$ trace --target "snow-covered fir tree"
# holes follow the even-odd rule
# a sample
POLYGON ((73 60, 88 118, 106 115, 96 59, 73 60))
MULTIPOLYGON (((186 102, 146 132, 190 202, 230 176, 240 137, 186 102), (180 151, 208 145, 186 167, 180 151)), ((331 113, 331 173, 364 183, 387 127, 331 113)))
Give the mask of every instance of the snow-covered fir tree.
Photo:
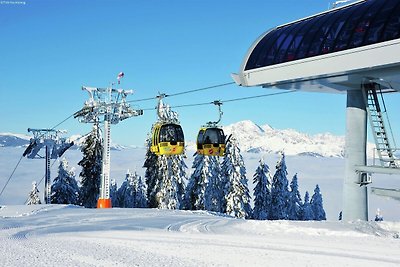
POLYGON ((297 174, 295 174, 292 179, 292 180, 290 184, 290 188, 288 204, 288 212, 287 210, 289 220, 299 220, 300 218, 300 209, 302 205, 302 202, 300 193, 298 189, 298 181, 297 174))
POLYGON ((134 197, 133 195, 135 190, 134 189, 134 179, 132 174, 128 170, 126 174, 124 182, 121 185, 117 192, 118 197, 118 201, 119 207, 124 208, 133 208, 134 203, 133 199, 134 197))
POLYGON ((95 208, 97 204, 97 200, 99 196, 100 183, 101 179, 102 159, 102 142, 101 133, 99 128, 97 124, 95 124, 91 132, 85 140, 83 145, 81 149, 83 154, 82 160, 78 163, 82 168, 80 175, 81 179, 81 186, 79 195, 80 197, 80 204, 86 207, 91 208, 95 208))
POLYGON ((223 195, 221 183, 221 172, 219 160, 219 157, 213 156, 208 156, 209 160, 208 164, 210 176, 209 174, 208 178, 208 182, 206 186, 205 195, 204 205, 206 210, 211 211, 218 212, 222 212, 222 203, 223 195))
POLYGON ((157 173, 158 174, 157 178, 156 189, 159 189, 156 193, 156 200, 157 208, 166 209, 180 209, 184 192, 184 185, 182 177, 182 169, 178 166, 183 160, 182 156, 177 155, 171 156, 167 156, 163 155, 157 157, 157 164, 158 168, 157 173))
POLYGON ((183 207, 184 198, 185 192, 185 186, 187 178, 187 166, 185 162, 184 161, 184 156, 182 155, 176 155, 174 156, 170 156, 170 171, 171 179, 174 180, 176 193, 176 197, 177 201, 179 204, 178 209, 182 209, 183 207))
POLYGON ((55 178, 51 187, 51 203, 54 204, 74 204, 74 205, 78 204, 79 190, 73 169, 68 169, 68 161, 64 157, 60 162, 58 170, 58 176, 55 178))
POLYGON ((27 203, 25 204, 30 205, 41 204, 41 200, 40 200, 38 187, 36 182, 32 182, 32 189, 29 194, 28 197, 27 203))
POLYGON ((225 198, 226 207, 225 212, 230 215, 239 218, 249 218, 252 212, 250 204, 250 195, 246 175, 246 171, 243 159, 241 155, 237 140, 233 137, 227 142, 224 159, 222 164, 221 169, 222 176, 224 176, 225 188, 224 192, 226 193, 225 198))
POLYGON ((118 189, 117 184, 115 180, 116 179, 111 179, 110 184, 110 197, 111 199, 112 207, 119 207, 118 194, 118 189))
POLYGON ((147 207, 147 202, 145 189, 142 178, 136 172, 132 174, 128 170, 124 181, 121 186, 118 190, 117 194, 118 198, 119 207, 124 208, 143 208, 147 207))
POLYGON ((185 209, 192 210, 205 210, 205 205, 204 203, 205 199, 206 187, 210 175, 209 170, 209 158, 203 155, 196 152, 194 156, 194 159, 192 167, 194 171, 189 179, 188 184, 186 188, 185 199, 185 209))
POLYGON ((285 161, 285 156, 283 152, 281 157, 276 166, 276 171, 273 177, 272 185, 271 190, 271 211, 269 215, 269 219, 274 220, 284 220, 288 218, 288 203, 289 193, 288 188, 287 169, 285 161))
POLYGON ((220 212, 221 210, 221 200, 223 196, 221 192, 220 179, 220 168, 218 159, 213 156, 205 156, 196 152, 194 156, 193 168, 195 169, 190 178, 187 186, 185 196, 185 209, 196 210, 206 210, 220 212))
POLYGON ((300 220, 306 221, 315 219, 314 218, 314 214, 310 203, 310 199, 308 191, 306 191, 304 198, 304 202, 302 206, 301 205, 300 214, 300 220))
POLYGON ((320 194, 320 189, 318 184, 317 184, 314 190, 314 193, 312 197, 310 202, 314 217, 313 216, 313 220, 317 220, 318 221, 322 220, 326 220, 326 214, 323 207, 323 200, 321 192, 320 194))
MULTIPOLYGON (((185 181, 186 179, 185 174, 185 170, 186 165, 184 164, 183 157, 179 155, 171 156, 160 155, 156 157, 154 167, 149 167, 146 171, 147 194, 149 198, 149 207, 153 208, 170 209, 180 209, 183 202, 185 181)), ((150 157, 145 164, 146 167, 148 162, 152 162, 150 157)))
POLYGON ((151 144, 151 137, 148 137, 147 141, 146 139, 147 150, 143 167, 146 168, 145 173, 145 182, 147 186, 147 192, 148 206, 151 208, 157 208, 158 204, 156 198, 156 194, 159 190, 158 188, 159 184, 158 179, 158 163, 157 156, 156 154, 151 152, 150 150, 151 144))
POLYGON ((262 159, 258 162, 260 163, 255 172, 253 176, 253 184, 255 184, 254 191, 254 205, 252 217, 258 220, 264 220, 268 219, 268 215, 270 211, 271 205, 271 180, 272 180, 269 167, 262 159))
POLYGON ((137 179, 138 180, 137 185, 137 195, 135 203, 135 206, 138 208, 147 208, 148 206, 148 202, 146 192, 146 186, 142 176, 138 176, 137 179))

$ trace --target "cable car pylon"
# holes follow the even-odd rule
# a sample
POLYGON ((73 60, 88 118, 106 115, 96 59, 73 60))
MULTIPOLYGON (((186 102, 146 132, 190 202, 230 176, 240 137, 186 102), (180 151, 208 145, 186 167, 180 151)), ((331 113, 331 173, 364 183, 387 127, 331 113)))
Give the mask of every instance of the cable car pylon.
POLYGON ((97 208, 111 208, 112 206, 110 195, 110 143, 111 137, 110 128, 111 124, 116 124, 125 119, 135 116, 143 115, 143 110, 138 110, 132 109, 126 100, 127 96, 133 93, 133 90, 115 89, 113 88, 114 82, 107 88, 87 87, 83 86, 81 90, 86 90, 89 94, 89 100, 85 102, 84 107, 74 114, 74 118, 79 118, 79 121, 85 123, 96 123, 104 122, 103 143, 103 153, 101 177, 100 194, 97 204, 97 208))
POLYGON ((226 138, 222 128, 218 126, 218 125, 222 118, 223 113, 221 108, 222 102, 218 100, 216 100, 211 103, 218 106, 219 116, 218 120, 214 122, 210 121, 206 125, 201 127, 198 134, 196 143, 197 147, 197 153, 207 156, 224 156, 225 152, 226 142, 226 138))
POLYGON ((44 200, 45 204, 51 204, 51 188, 50 165, 50 159, 56 159, 60 157, 64 154, 67 149, 75 144, 72 142, 67 142, 65 138, 60 138, 58 134, 63 133, 67 131, 63 131, 51 129, 34 129, 28 128, 28 132, 32 132, 34 137, 30 139, 30 143, 23 153, 23 156, 32 159, 45 159, 45 181, 44 200), (45 148, 45 157, 38 154, 43 147, 45 148))
POLYGON ((150 151, 154 153, 158 156, 164 155, 168 156, 173 155, 180 155, 184 153, 184 134, 181 126, 180 126, 177 113, 171 110, 169 106, 164 104, 162 100, 167 95, 163 94, 160 94, 157 96, 158 100, 157 110, 158 120, 153 126, 152 131, 152 141, 150 151))

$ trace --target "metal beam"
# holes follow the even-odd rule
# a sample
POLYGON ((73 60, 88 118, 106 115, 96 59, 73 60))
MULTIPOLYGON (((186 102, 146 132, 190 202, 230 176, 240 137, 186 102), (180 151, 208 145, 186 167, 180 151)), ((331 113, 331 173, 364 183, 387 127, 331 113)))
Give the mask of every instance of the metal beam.
POLYGON ((359 173, 374 173, 383 174, 396 175, 400 175, 400 168, 394 168, 375 166, 366 166, 359 165, 355 166, 355 171, 359 173))
POLYGON ((392 198, 396 200, 400 201, 400 189, 390 189, 380 188, 372 187, 371 190, 371 192, 379 196, 388 197, 392 198))

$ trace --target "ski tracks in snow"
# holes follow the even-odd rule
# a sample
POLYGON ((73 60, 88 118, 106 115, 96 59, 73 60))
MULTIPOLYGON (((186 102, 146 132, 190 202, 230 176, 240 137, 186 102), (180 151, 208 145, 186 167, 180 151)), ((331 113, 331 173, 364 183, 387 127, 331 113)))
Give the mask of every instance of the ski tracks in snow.
POLYGON ((368 265, 393 266, 400 266, 400 240, 390 237, 393 229, 397 230, 400 225, 385 225, 386 229, 381 229, 379 224, 368 222, 343 223, 335 222, 325 222, 249 221, 213 215, 206 212, 172 211, 152 209, 115 209, 99 210, 54 206, 47 209, 35 210, 22 216, 0 216, 0 251, 4 252, 0 260, 0 266, 184 266, 273 266, 277 265, 288 266, 298 265, 303 266, 364 266, 368 265))

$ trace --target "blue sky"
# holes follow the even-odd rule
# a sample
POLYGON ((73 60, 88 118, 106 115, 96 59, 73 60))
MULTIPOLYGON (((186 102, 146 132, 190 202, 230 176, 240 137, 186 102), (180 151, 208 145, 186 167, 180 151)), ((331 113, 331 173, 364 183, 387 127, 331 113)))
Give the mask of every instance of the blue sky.
MULTIPOLYGON (((259 35, 274 26, 326 10, 329 2, 324 0, 250 1, 173 0, 167 1, 142 0, 138 1, 120 0, 25 0, 26 5, 8 4, 0 5, 0 114, 2 114, 0 132, 27 133, 27 128, 51 128, 81 108, 88 95, 80 89, 82 85, 104 87, 113 82, 120 71, 125 73, 123 88, 134 89, 136 93, 127 100, 133 100, 156 96, 160 92, 170 94, 213 85, 231 82, 230 73, 238 71, 246 51, 259 35)), ((277 96, 223 104, 224 115, 221 124, 229 124, 242 120, 249 119, 260 125, 268 124, 277 129, 291 128, 311 134, 329 132, 340 135, 345 134, 345 95, 309 93, 294 93, 277 96)), ((247 88, 228 86, 165 99, 171 105, 193 104, 277 92, 259 87, 247 88)), ((112 141, 126 145, 142 145, 153 123, 157 119, 155 111, 146 111, 143 116, 132 118, 112 127, 112 141)), ((187 140, 194 140, 199 126, 208 121, 217 119, 217 109, 211 105, 177 109, 187 140)), ((396 136, 400 135, 399 120, 399 94, 385 97, 392 121, 392 126, 396 136)), ((88 133, 91 127, 71 118, 57 128, 69 130, 67 135, 88 133)), ((155 100, 135 103, 137 108, 151 108, 156 106, 155 100)))

